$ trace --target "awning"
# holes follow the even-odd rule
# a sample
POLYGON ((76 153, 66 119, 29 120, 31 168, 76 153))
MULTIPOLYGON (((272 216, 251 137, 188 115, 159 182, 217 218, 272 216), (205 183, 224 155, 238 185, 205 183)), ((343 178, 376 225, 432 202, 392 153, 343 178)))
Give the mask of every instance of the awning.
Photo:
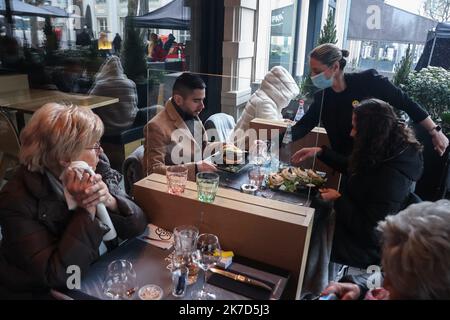
POLYGON ((39 7, 54 14, 54 18, 55 17, 69 18, 69 14, 63 9, 58 7, 47 5, 46 5, 39 7))
POLYGON ((6 8, 5 1, 10 1, 11 11, 11 15, 31 16, 52 17, 59 17, 61 16, 45 9, 28 4, 18 0, 4 0, 0 2, 0 14, 6 14, 6 8))
POLYGON ((432 20, 400 9, 386 4, 382 1, 378 0, 359 0, 357 1, 352 1, 348 29, 348 39, 357 40, 366 40, 381 41, 401 43, 425 43, 427 39, 427 35, 428 31, 436 27, 436 22, 432 20))
POLYGON ((439 23, 437 27, 436 26, 435 37, 440 38, 450 38, 450 22, 445 22, 447 23, 439 23))
POLYGON ((450 22, 446 23, 439 23, 434 31, 430 31, 428 37, 425 47, 421 56, 416 66, 416 70, 418 71, 430 65, 442 67, 450 71, 450 59, 448 58, 448 54, 450 51, 450 22))
POLYGON ((127 17, 129 19, 133 22, 134 26, 144 28, 172 29, 177 30, 190 30, 190 20, 191 16, 190 12, 190 8, 184 6, 184 0, 175 0, 156 10, 141 16, 127 17))

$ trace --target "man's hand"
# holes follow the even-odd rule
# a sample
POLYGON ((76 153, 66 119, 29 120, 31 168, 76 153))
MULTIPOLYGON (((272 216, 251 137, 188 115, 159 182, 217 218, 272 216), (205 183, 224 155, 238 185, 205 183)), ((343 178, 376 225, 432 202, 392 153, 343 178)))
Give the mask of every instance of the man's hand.
POLYGON ((328 286, 321 294, 322 295, 326 295, 334 293, 341 300, 358 300, 360 295, 361 294, 360 289, 356 284, 350 283, 341 283, 331 282, 328 286))
POLYGON ((201 161, 196 164, 198 172, 213 172, 217 171, 217 167, 213 164, 209 162, 205 161, 201 161))
POLYGON ((332 201, 336 200, 341 197, 341 195, 337 190, 333 189, 321 188, 323 189, 319 189, 322 199, 323 199, 327 201, 332 201))
POLYGON ((442 156, 449 145, 449 141, 447 137, 444 135, 442 131, 437 132, 436 130, 433 130, 431 134, 432 136, 432 142, 434 146, 435 151, 442 156))
POLYGON ((323 150, 319 147, 312 147, 310 148, 303 148, 295 153, 291 158, 291 162, 295 164, 298 164, 306 160, 315 156, 323 150))

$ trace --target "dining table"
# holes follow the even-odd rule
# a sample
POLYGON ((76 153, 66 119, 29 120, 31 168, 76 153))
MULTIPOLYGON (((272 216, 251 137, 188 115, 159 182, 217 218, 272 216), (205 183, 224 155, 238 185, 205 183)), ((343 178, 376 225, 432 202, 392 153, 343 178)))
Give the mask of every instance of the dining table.
POLYGON ((20 132, 25 125, 25 119, 24 114, 32 114, 44 104, 53 102, 58 103, 72 104, 93 109, 113 104, 119 101, 119 98, 72 93, 67 93, 56 90, 32 89, 22 89, 4 92, 0 95, 0 107, 7 111, 16 111, 17 130, 20 132))

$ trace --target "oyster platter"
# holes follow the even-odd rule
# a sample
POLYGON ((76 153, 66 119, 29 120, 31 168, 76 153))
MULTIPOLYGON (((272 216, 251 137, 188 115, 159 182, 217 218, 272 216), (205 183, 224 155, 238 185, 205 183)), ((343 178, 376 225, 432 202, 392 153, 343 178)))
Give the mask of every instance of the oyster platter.
POLYGON ((309 169, 303 169, 299 167, 289 167, 283 169, 276 173, 269 174, 267 182, 267 186, 272 189, 277 190, 289 192, 297 192, 306 190, 310 188, 318 189, 324 186, 327 180, 325 172, 316 171, 309 169))

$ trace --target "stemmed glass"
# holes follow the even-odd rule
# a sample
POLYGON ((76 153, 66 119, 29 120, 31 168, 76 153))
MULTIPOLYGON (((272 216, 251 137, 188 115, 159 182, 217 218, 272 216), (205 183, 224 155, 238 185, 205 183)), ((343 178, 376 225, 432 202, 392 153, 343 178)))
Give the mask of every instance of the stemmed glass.
MULTIPOLYGON (((261 186, 262 182, 265 178, 265 173, 262 167, 270 160, 270 156, 268 150, 268 142, 263 140, 255 140, 249 150, 250 162, 257 166, 257 171, 258 189, 260 189, 262 196, 266 198, 271 198, 272 194, 269 192, 265 192, 261 186)), ((251 173, 254 175, 256 173, 251 173)))
POLYGON ((105 295, 112 299, 118 300, 121 299, 131 299, 138 288, 137 282, 136 273, 131 262, 126 260, 114 260, 109 264, 105 278, 103 284, 103 291, 105 295))
POLYGON ((259 140, 255 140, 249 150, 250 162, 254 164, 259 167, 263 166, 268 160, 269 158, 268 152, 267 141, 259 140))
POLYGON ((199 300, 212 300, 217 299, 215 295, 205 290, 207 279, 207 271, 213 266, 220 260, 221 250, 220 244, 217 236, 212 234, 200 234, 197 240, 196 249, 192 254, 193 261, 203 270, 204 274, 204 280, 202 289, 200 291, 192 293, 192 298, 199 300))

